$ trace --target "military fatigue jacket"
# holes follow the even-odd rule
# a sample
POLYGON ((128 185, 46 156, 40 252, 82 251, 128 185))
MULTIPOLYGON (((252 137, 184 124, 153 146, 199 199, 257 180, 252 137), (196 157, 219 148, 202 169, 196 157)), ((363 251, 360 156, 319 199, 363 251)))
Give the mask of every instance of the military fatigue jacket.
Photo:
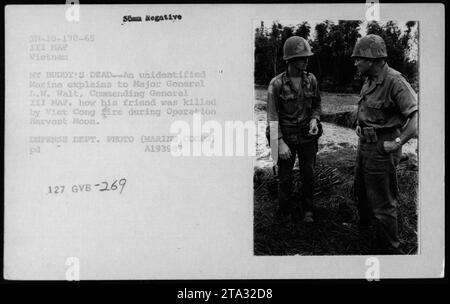
POLYGON ((302 76, 301 84, 298 91, 290 79, 287 71, 273 78, 270 83, 268 88, 267 109, 267 117, 268 123, 273 122, 278 122, 278 130, 279 138, 284 136, 282 130, 291 129, 300 129, 302 125, 309 122, 312 118, 320 119, 321 109, 321 98, 319 92, 317 81, 314 75, 305 71, 302 76))
POLYGON ((361 90, 358 108, 358 112, 357 117, 359 125, 375 127, 375 129, 380 130, 391 128, 401 128, 406 122, 408 117, 413 113, 418 110, 417 99, 417 95, 402 74, 385 64, 382 70, 376 76, 371 78, 367 77, 361 90))

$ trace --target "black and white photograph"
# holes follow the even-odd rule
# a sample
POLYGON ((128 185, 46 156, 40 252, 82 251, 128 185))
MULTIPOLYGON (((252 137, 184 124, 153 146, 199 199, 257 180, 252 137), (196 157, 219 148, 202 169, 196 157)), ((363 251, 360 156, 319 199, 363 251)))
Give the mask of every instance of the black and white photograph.
POLYGON ((414 255, 418 253, 418 172, 419 60, 419 21, 392 21, 382 22, 359 20, 287 21, 279 20, 255 22, 255 119, 267 125, 267 132, 258 136, 256 161, 254 175, 254 255, 351 255, 396 254, 414 255))
MULTIPOLYGON (((20 5, 14 2, 4 7, 5 93, 3 278, 7 281, 123 281, 250 280, 360 280, 364 282, 388 279, 443 278, 445 262, 444 142, 445 138, 445 10, 442 4, 361 2, 356 3, 174 4, 88 4, 77 2, 20 5)), ((271 285, 257 285, 253 288, 195 289, 185 285, 169 296, 179 303, 248 299, 252 293, 260 300, 277 301, 280 296, 271 285)))

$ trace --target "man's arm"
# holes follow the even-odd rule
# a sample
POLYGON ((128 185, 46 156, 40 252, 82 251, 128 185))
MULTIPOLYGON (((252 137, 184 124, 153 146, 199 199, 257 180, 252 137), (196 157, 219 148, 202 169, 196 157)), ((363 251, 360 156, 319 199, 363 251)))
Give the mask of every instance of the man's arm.
POLYGON ((412 138, 418 136, 418 114, 417 95, 412 88, 408 82, 402 77, 398 77, 395 81, 393 88, 391 97, 392 97, 401 113, 403 116, 409 118, 399 137, 400 139, 400 143, 396 143, 395 141, 390 141, 384 142, 383 146, 386 152, 390 152, 394 151, 399 148, 404 144, 408 142, 412 138))
POLYGON ((418 121, 418 111, 414 111, 410 116, 405 127, 403 129, 399 137, 400 139, 400 143, 398 143, 394 141, 386 141, 383 143, 383 147, 386 152, 389 153, 398 149, 412 138, 416 138, 418 135, 417 123, 418 121))
POLYGON ((317 80, 314 75, 311 74, 311 80, 313 88, 314 95, 312 100, 311 119, 315 119, 320 122, 321 111, 322 112, 321 102, 321 98, 318 85, 317 80))
POLYGON ((267 100, 267 123, 270 128, 270 138, 274 139, 278 139, 283 136, 281 130, 279 122, 278 107, 278 89, 275 85, 275 81, 273 79, 269 85, 268 89, 267 100))
POLYGON ((311 74, 311 80, 313 88, 313 92, 314 94, 312 100, 311 118, 309 126, 309 134, 312 135, 317 135, 319 131, 317 124, 320 120, 321 110, 321 98, 318 86, 317 81, 314 75, 311 74))
POLYGON ((279 89, 275 84, 273 79, 270 84, 268 89, 267 108, 267 122, 270 127, 271 148, 272 152, 272 157, 276 163, 278 159, 278 154, 283 160, 291 157, 290 149, 284 141, 279 121, 278 107, 278 103, 279 89))
POLYGON ((416 112, 413 112, 409 118, 409 119, 400 136, 399 137, 401 141, 401 145, 405 144, 406 143, 412 138, 417 138, 418 136, 418 127, 417 129, 418 121, 418 111, 414 111, 416 112))
POLYGON ((405 78, 401 76, 396 79, 392 91, 392 98, 396 103, 400 111, 408 120, 399 137, 400 139, 400 144, 402 145, 409 141, 412 138, 418 136, 418 132, 417 128, 418 122, 418 110, 417 95, 405 78))

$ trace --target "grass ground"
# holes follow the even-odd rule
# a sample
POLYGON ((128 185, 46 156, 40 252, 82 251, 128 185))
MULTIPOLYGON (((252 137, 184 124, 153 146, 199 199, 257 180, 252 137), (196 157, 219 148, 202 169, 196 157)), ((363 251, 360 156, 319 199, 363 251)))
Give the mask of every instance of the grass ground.
MULTIPOLYGON (((360 234, 354 226, 358 217, 355 203, 352 195, 356 149, 356 136, 352 130, 324 123, 324 134, 319 142, 319 150, 316 169, 318 180, 325 179, 324 174, 336 181, 334 185, 322 185, 315 197, 316 221, 312 224, 307 224, 300 221, 293 221, 283 224, 274 221, 274 214, 278 205, 277 196, 277 180, 273 173, 267 146, 263 135, 258 137, 258 159, 255 165, 254 184, 254 255, 336 255, 369 254, 369 238, 360 234)), ((417 184, 418 178, 416 150, 417 142, 412 142, 405 150, 407 151, 397 171, 400 192, 398 210, 399 235, 402 243, 401 248, 408 254, 417 254, 417 184)), ((342 105, 355 106, 356 96, 325 94, 323 100, 324 106, 329 105, 328 109, 332 109, 335 102, 342 105)), ((265 91, 260 89, 256 91, 255 116, 256 120, 265 120, 265 91)), ((294 175, 297 180, 300 172, 295 168, 294 175)))

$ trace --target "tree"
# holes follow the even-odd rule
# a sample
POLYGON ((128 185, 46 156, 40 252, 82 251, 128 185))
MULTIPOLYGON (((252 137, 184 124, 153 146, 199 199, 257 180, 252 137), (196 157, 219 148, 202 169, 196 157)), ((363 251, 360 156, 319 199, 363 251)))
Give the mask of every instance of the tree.
POLYGON ((270 62, 270 58, 272 57, 271 53, 271 49, 269 47, 267 39, 267 33, 263 22, 261 22, 261 26, 255 30, 255 65, 254 74, 256 83, 264 83, 265 79, 271 76, 267 74, 266 63, 270 62))
POLYGON ((329 29, 330 21, 326 20, 325 22, 319 23, 315 26, 315 33, 316 33, 314 41, 311 42, 312 49, 315 54, 316 55, 312 58, 316 63, 317 70, 315 74, 317 75, 320 79, 322 75, 329 75, 328 74, 330 64, 329 59, 331 58, 330 49, 327 43, 326 39, 329 29))
POLYGON ((295 30, 294 35, 302 37, 305 39, 308 39, 310 35, 311 28, 307 21, 297 25, 297 29, 295 30))
MULTIPOLYGON (((310 57, 309 70, 317 76, 322 89, 337 92, 345 92, 353 89, 354 93, 358 91, 358 76, 351 56, 355 44, 360 35, 360 29, 361 21, 340 21, 336 23, 326 20, 314 26, 315 35, 314 40, 310 42, 314 56, 310 57)), ((267 29, 262 21, 261 26, 255 29, 255 82, 261 84, 268 84, 272 78, 280 73, 287 67, 283 57, 283 45, 286 40, 293 35, 297 35, 309 40, 312 27, 306 22, 300 22, 295 26, 285 26, 275 20, 267 29)), ((416 56, 411 56, 417 53, 418 37, 417 23, 413 21, 405 22, 406 29, 402 32, 395 22, 387 22, 384 26, 374 21, 367 23, 366 34, 378 34, 385 40, 388 54, 388 64, 407 76, 414 89, 418 89, 418 76, 416 56)))
POLYGON ((284 26, 277 21, 272 23, 270 30, 266 30, 263 22, 261 22, 261 26, 255 29, 255 81, 258 83, 268 83, 272 77, 276 76, 286 68, 286 64, 283 58, 283 47, 285 40, 294 35, 299 34, 306 39, 309 37, 310 27, 307 22, 303 22, 297 25, 297 27, 291 26, 284 26))
POLYGON ((274 22, 272 25, 272 29, 269 36, 269 43, 272 49, 272 60, 273 72, 275 76, 277 73, 277 65, 280 47, 281 41, 281 31, 282 27, 281 24, 274 22))
POLYGON ((366 27, 366 35, 373 34, 381 36, 383 32, 383 30, 379 24, 375 21, 372 21, 368 23, 366 27))
POLYGON ((333 83, 333 86, 338 85, 342 91, 352 81, 355 70, 352 59, 350 57, 357 39, 360 35, 359 28, 361 21, 340 21, 336 24, 329 21, 325 21, 315 26, 316 36, 312 44, 314 53, 316 54, 316 60, 318 64, 318 73, 319 77, 333 83))
MULTIPOLYGON (((387 22, 384 26, 380 26, 375 20, 367 25, 367 34, 376 34, 382 37, 385 42, 388 56, 387 61, 390 66, 404 74, 408 79, 412 83, 417 80, 417 63, 415 60, 411 60, 408 56, 412 48, 417 45, 417 40, 411 36, 412 29, 417 23, 413 21, 409 21, 405 23, 406 29, 403 34, 395 22, 391 21, 387 22)), ((417 89, 417 85, 413 85, 413 87, 417 89)), ((418 31, 416 31, 417 36, 418 31)))

